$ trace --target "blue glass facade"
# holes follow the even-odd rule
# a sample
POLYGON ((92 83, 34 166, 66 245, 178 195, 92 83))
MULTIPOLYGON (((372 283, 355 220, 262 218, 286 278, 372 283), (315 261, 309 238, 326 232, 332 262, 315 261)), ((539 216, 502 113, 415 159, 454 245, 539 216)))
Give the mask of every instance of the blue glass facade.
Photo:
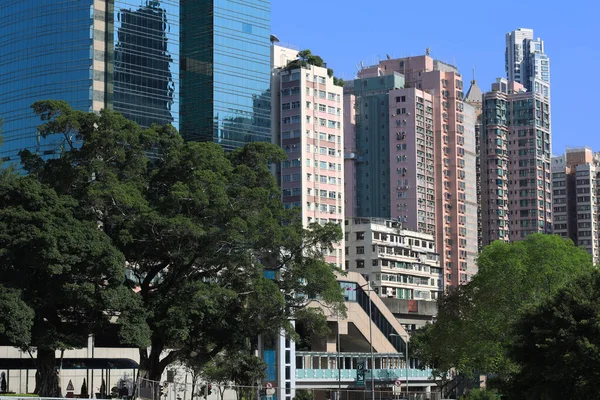
POLYGON ((271 141, 270 116, 270 0, 215 0, 211 1, 181 0, 182 27, 181 32, 181 132, 186 140, 214 141, 230 151, 247 143, 257 141, 271 141))
POLYGON ((26 148, 45 154, 50 154, 57 149, 56 139, 41 139, 37 133, 36 128, 41 122, 30 108, 31 104, 40 99, 53 99, 66 101, 78 110, 92 111, 93 71, 92 67, 93 45, 93 0, 66 1, 46 0, 21 0, 12 2, 3 2, 0 11, 0 116, 4 121, 3 128, 4 143, 0 149, 0 157, 11 162, 18 161, 18 153, 21 149, 26 148))
POLYGON ((127 118, 133 120, 142 126, 149 126, 154 123, 161 125, 171 123, 179 130, 179 29, 180 11, 179 0, 147 1, 142 7, 139 0, 115 0, 112 15, 114 15, 114 27, 108 37, 107 46, 110 50, 108 56, 113 71, 108 78, 113 84, 112 99, 110 91, 108 102, 116 110, 120 112, 127 118))
POLYGON ((143 126, 171 123, 179 129, 179 31, 180 11, 179 0, 123 0, 93 1, 24 0, 15 2, 5 2, 0 9, 0 116, 4 120, 3 128, 4 143, 0 150, 0 157, 17 163, 19 151, 26 148, 48 157, 60 150, 60 138, 40 138, 35 128, 41 123, 30 107, 35 101, 49 99, 66 101, 75 109, 83 111, 98 111, 103 108, 113 108, 143 126))

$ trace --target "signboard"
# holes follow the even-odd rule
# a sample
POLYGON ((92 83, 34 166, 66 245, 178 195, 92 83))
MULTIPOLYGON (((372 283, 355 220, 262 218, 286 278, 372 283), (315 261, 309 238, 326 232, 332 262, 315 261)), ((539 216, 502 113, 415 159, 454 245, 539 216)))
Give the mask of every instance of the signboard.
POLYGON ((365 364, 364 360, 360 360, 357 364, 357 378, 356 382, 358 386, 363 386, 365 382, 365 364))
POLYGON ((275 390, 273 387, 273 383, 269 382, 268 381, 265 385, 266 389, 265 391, 266 397, 267 400, 272 400, 275 394, 275 390))

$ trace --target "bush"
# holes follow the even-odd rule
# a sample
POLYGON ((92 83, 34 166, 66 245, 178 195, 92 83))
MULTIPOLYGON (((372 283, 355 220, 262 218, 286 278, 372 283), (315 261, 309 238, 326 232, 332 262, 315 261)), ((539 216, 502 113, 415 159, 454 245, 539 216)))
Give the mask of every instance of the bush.
POLYGON ((478 389, 473 389, 460 399, 462 400, 498 400, 502 397, 494 390, 478 389))

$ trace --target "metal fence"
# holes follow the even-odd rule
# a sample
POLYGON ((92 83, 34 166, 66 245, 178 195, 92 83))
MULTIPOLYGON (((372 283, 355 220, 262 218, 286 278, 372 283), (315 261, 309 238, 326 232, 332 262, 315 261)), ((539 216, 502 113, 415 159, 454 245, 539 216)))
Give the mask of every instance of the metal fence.
POLYGON ((378 388, 372 393, 369 389, 359 388, 340 389, 336 388, 279 388, 268 385, 252 386, 243 386, 227 384, 218 384, 207 382, 200 382, 193 384, 186 382, 158 382, 139 379, 136 386, 134 397, 144 400, 442 400, 441 394, 432 387, 432 391, 411 391, 407 393, 405 388, 390 387, 384 388, 378 388))

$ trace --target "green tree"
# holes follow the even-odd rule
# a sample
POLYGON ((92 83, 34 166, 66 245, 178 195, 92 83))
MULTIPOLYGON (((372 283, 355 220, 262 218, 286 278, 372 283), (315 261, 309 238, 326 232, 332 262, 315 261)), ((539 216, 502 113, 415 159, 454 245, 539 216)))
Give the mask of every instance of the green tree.
POLYGON ((238 398, 250 399, 254 397, 255 393, 255 389, 258 385, 266 376, 266 363, 246 350, 226 350, 216 356, 209 362, 203 366, 202 377, 208 382, 218 385, 219 394, 222 399, 227 384, 233 384, 238 398))
POLYGON ((474 378, 473 372, 468 365, 468 359, 464 359, 467 352, 466 346, 468 345, 462 336, 467 329, 469 321, 465 318, 470 314, 472 304, 466 288, 461 286, 448 293, 438 301, 438 315, 435 323, 426 325, 421 328, 411 337, 410 344, 411 355, 420 360, 422 365, 430 367, 436 383, 442 392, 448 396, 466 379, 474 378))
POLYGON ((295 400, 314 400, 314 396, 312 391, 306 390, 296 390, 296 393, 295 400))
POLYGON ((22 292, 18 289, 8 288, 0 284, 0 337, 17 347, 25 350, 31 342, 31 331, 33 324, 34 313, 32 308, 27 305, 22 299, 22 292))
POLYGON ((468 284, 442 299, 439 303, 437 322, 418 331, 414 339, 415 344, 413 348, 424 363, 438 368, 440 373, 450 371, 456 376, 468 379, 479 373, 495 373, 499 382, 509 379, 519 368, 507 355, 507 350, 515 338, 511 328, 526 310, 553 296, 572 279, 593 269, 591 257, 586 251, 575 246, 572 241, 551 235, 534 234, 521 241, 509 243, 497 241, 484 248, 478 259, 479 271, 468 284))
POLYGON ((595 271, 589 275, 580 277, 546 301, 522 315, 514 329, 515 335, 509 354, 519 367, 519 371, 510 384, 511 399, 534 398, 543 400, 562 399, 599 399, 600 361, 600 273, 595 271))
POLYGON ((497 392, 493 390, 479 389, 473 389, 468 392, 465 396, 461 397, 461 400, 499 400, 500 396, 497 392))
POLYGON ((46 187, 32 177, 15 177, 0 181, 0 274, 5 288, 0 295, 0 307, 4 307, 12 299, 14 314, 8 318, 8 327, 23 323, 16 330, 20 337, 15 336, 15 328, 4 332, 12 344, 22 347, 33 347, 37 353, 36 391, 42 396, 57 397, 61 396, 60 385, 55 368, 55 351, 86 346, 89 334, 101 331, 114 318, 121 324, 130 325, 129 312, 124 310, 135 310, 138 300, 124 284, 125 279, 123 255, 113 247, 110 240, 93 221, 83 221, 77 218, 78 204, 72 197, 57 194, 54 190, 46 187))
MULTIPOLYGON (((290 319, 300 317, 325 324, 322 311, 306 308, 307 299, 320 296, 324 304, 343 312, 343 297, 332 266, 324 261, 323 253, 342 237, 340 228, 331 224, 304 230, 297 211, 284 209, 279 188, 271 170, 272 165, 286 159, 285 153, 277 147, 267 143, 253 143, 228 155, 214 143, 184 142, 171 125, 143 129, 115 112, 105 110, 98 114, 74 111, 64 102, 45 101, 34 104, 34 109, 45 123, 39 128, 41 135, 64 137, 64 151, 59 159, 44 160, 28 152, 22 152, 23 163, 31 175, 52 186, 59 193, 72 196, 79 201, 82 217, 98 224, 125 256, 131 273, 130 286, 136 289, 145 311, 134 314, 149 325, 151 332, 151 347, 140 347, 141 370, 147 379, 158 381, 165 368, 174 361, 193 353, 201 364, 207 362, 228 347, 244 348, 248 337, 279 334, 283 328, 289 336, 296 336, 290 319)), ((134 323, 127 338, 144 337, 145 330, 134 323)))

